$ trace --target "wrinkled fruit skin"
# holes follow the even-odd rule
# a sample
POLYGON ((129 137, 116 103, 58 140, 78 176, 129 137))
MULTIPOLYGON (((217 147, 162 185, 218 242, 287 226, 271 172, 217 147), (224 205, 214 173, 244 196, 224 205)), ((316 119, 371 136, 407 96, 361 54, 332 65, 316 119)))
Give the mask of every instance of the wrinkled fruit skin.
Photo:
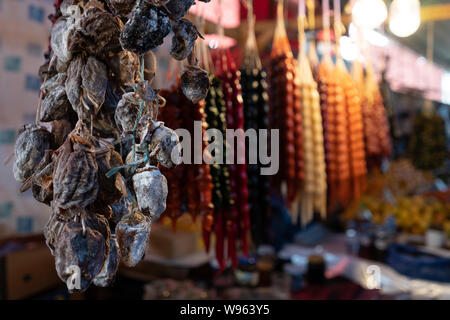
POLYGON ((195 42, 198 37, 198 31, 193 23, 186 19, 181 19, 174 25, 172 29, 174 34, 172 41, 170 53, 173 58, 180 61, 186 59, 191 52, 194 46, 195 42))
POLYGON ((192 67, 188 67, 181 77, 181 82, 183 94, 194 104, 206 98, 210 85, 209 80, 208 73, 200 68, 192 67))
POLYGON ((112 284, 113 282, 119 266, 120 260, 119 246, 115 235, 112 235, 110 239, 109 250, 108 256, 102 269, 99 274, 95 277, 93 281, 94 285, 102 287, 106 287, 112 284))
POLYGON ((121 49, 120 43, 118 39, 122 27, 122 23, 120 20, 109 13, 95 7, 91 7, 82 14, 80 24, 80 28, 75 29, 71 34, 68 43, 69 50, 76 52, 81 52, 85 51, 94 56, 107 57, 111 53, 119 52, 121 49))
POLYGON ((106 2, 111 11, 115 13, 117 15, 126 15, 131 12, 136 2, 136 0, 106 0, 106 2))
POLYGON ((137 54, 144 54, 150 50, 155 48, 163 43, 163 39, 168 35, 171 29, 169 18, 161 8, 153 6, 141 0, 132 10, 130 19, 128 20, 123 29, 120 36, 120 42, 123 49, 131 51, 137 54))
POLYGON ((124 196, 118 203, 111 205, 111 206, 113 213, 111 219, 114 224, 116 224, 125 216, 131 213, 132 213, 132 203, 127 196, 124 196))
POLYGON ((67 98, 66 92, 64 86, 58 86, 51 91, 48 95, 47 94, 42 102, 40 117, 40 121, 45 122, 49 122, 55 120, 59 120, 63 118, 66 114, 70 106, 70 104, 67 98))
POLYGON ((125 93, 122 97, 117 106, 115 113, 115 120, 118 127, 121 132, 131 132, 133 129, 136 122, 139 108, 139 101, 135 97, 134 93, 125 93))
POLYGON ((170 0, 165 6, 169 12, 169 17, 173 20, 178 20, 185 16, 188 11, 195 1, 193 0, 170 0))
POLYGON ((57 242, 62 231, 63 230, 66 223, 62 221, 58 218, 56 214, 51 214, 51 215, 44 229, 44 236, 46 240, 46 244, 50 250, 50 251, 53 256, 55 254, 54 250, 57 242))
POLYGON ((136 195, 139 208, 143 213, 148 213, 153 218, 158 218, 166 210, 166 202, 168 191, 167 180, 158 169, 153 169, 149 170, 143 169, 142 172, 135 173, 133 176, 133 184, 136 195))
POLYGON ((167 168, 172 168, 181 163, 181 147, 178 136, 175 131, 165 126, 161 126, 156 128, 153 133, 146 137, 149 141, 147 141, 150 154, 153 150, 157 150, 155 158, 159 164, 167 168))
POLYGON ((99 232, 86 227, 84 236, 81 223, 75 222, 71 222, 66 224, 56 244, 55 251, 55 264, 58 275, 67 285, 70 280, 77 278, 74 274, 74 267, 79 268, 80 274, 80 280, 79 287, 72 287, 69 292, 80 291, 84 292, 90 285, 95 276, 100 272, 103 267, 108 252, 106 251, 105 240, 99 232))
POLYGON ((126 187, 122 177, 119 173, 109 178, 106 177, 106 173, 114 167, 118 167, 123 165, 122 159, 118 153, 114 150, 110 150, 109 152, 97 158, 98 170, 99 183, 99 187, 98 198, 106 203, 113 204, 119 201, 126 193, 126 187))
POLYGON ((32 124, 27 125, 19 131, 18 136, 16 140, 14 154, 15 152, 15 160, 13 169, 15 180, 22 182, 29 178, 34 172, 45 154, 45 151, 50 149, 52 138, 50 133, 44 127, 32 124))
POLYGON ((45 204, 50 205, 50 203, 53 199, 53 180, 54 162, 52 161, 50 152, 47 152, 41 161, 34 174, 32 180, 32 193, 34 198, 38 201, 45 204))
POLYGON ((58 206, 63 209, 68 209, 72 207, 85 207, 94 202, 97 196, 99 186, 98 183, 98 167, 93 154, 85 150, 80 150, 71 152, 65 151, 59 156, 53 179, 54 189, 54 197, 58 206))
POLYGON ((128 267, 134 267, 141 261, 144 255, 150 235, 151 227, 151 220, 139 212, 135 212, 122 218, 122 220, 116 225, 116 234, 120 250, 121 261, 128 267))

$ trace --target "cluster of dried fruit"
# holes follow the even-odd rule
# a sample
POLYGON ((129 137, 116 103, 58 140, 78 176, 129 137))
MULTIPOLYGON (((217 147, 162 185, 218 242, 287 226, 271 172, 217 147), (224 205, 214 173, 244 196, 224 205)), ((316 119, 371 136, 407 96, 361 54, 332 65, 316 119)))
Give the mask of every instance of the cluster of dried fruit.
MULTIPOLYGON (((158 111, 165 101, 151 85, 151 79, 144 80, 144 55, 161 44, 166 36, 173 31, 171 56, 180 61, 191 55, 198 33, 194 25, 182 18, 193 4, 194 0, 64 0, 55 2, 56 13, 50 17, 54 25, 51 32, 51 50, 48 61, 39 69, 43 83, 36 124, 25 125, 19 132, 15 147, 14 176, 23 184, 21 191, 32 189, 34 198, 52 207, 52 214, 45 229, 46 242, 54 255, 58 274, 71 290, 86 290, 90 285, 107 286, 113 281, 120 261, 129 266, 135 266, 143 257, 149 237, 152 220, 158 219, 165 209, 168 192, 167 180, 158 168, 172 168, 179 164, 181 150, 177 134, 157 120, 158 111), (41 122, 52 123, 45 127, 41 122), (76 279, 76 269, 81 278, 76 279)), ((209 86, 208 75, 194 64, 190 64, 183 74, 182 90, 190 100, 197 102, 206 96, 209 86)))

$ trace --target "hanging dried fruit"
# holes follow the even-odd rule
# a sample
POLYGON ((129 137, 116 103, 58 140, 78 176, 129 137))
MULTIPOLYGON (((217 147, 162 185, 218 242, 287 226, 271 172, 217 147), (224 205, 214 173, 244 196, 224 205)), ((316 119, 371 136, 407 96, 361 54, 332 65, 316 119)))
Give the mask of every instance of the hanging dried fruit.
POLYGON ((154 6, 143 0, 139 0, 133 9, 127 22, 123 28, 120 35, 120 42, 123 48, 138 54, 143 54, 150 50, 155 48, 163 43, 163 39, 170 33, 171 27, 169 18, 161 8, 154 6))
POLYGON ((210 85, 209 80, 208 74, 206 71, 195 66, 188 66, 184 72, 181 77, 181 85, 184 95, 194 104, 206 98, 207 93, 210 85))
MULTIPOLYGON (((50 16, 53 26, 50 42, 50 51, 45 55, 46 61, 38 70, 42 81, 36 124, 26 126, 19 132, 15 148, 14 175, 22 183, 21 192, 31 188, 36 200, 51 205, 52 213, 44 231, 47 245, 55 256, 57 272, 61 279, 66 282, 70 290, 86 290, 92 282, 99 286, 111 285, 117 271, 120 255, 127 266, 134 266, 142 259, 147 246, 152 219, 157 220, 166 208, 167 181, 156 166, 172 168, 180 163, 181 151, 177 134, 158 120, 158 113, 166 102, 151 85, 156 71, 156 60, 148 61, 151 69, 144 69, 144 53, 161 45, 174 24, 180 42, 175 46, 178 54, 189 55, 198 35, 194 26, 186 20, 170 21, 168 6, 179 10, 175 13, 185 15, 178 5, 182 2, 163 0, 56 0, 55 13, 50 16), (39 125, 40 121, 51 122, 51 132, 39 125), (81 285, 77 287, 75 274, 81 271, 81 285)), ((203 72, 196 71, 189 84, 191 90, 205 96, 208 84, 202 83, 203 72), (200 86, 196 92, 196 83, 200 86)), ((207 189, 208 174, 207 170, 197 172, 200 180, 192 178, 192 184, 207 189)), ((207 191, 194 190, 200 201, 200 213, 209 199, 207 191)), ((175 170, 177 185, 183 178, 183 169, 175 170)), ((174 196, 180 199, 184 196, 181 192, 174 192, 174 196)), ((180 212, 180 202, 174 202, 180 212)))
POLYGON ((151 222, 150 218, 137 211, 123 217, 117 225, 116 228, 116 235, 120 250, 121 261, 128 267, 135 267, 143 258, 150 234, 151 226, 151 222))
POLYGON ((84 291, 88 288, 95 277, 101 270, 105 262, 107 255, 105 240, 101 233, 88 227, 83 227, 82 223, 74 222, 68 222, 65 226, 56 242, 55 249, 55 262, 57 273, 61 280, 68 284, 69 291, 84 291), (79 288, 77 288, 77 282, 79 278, 79 288), (71 286, 68 281, 74 281, 71 286))
POLYGON ((173 58, 180 61, 186 59, 192 51, 194 46, 195 42, 200 34, 194 24, 188 20, 184 19, 181 19, 172 26, 172 30, 174 34, 172 41, 170 53, 173 58))
POLYGON ((157 168, 147 166, 142 169, 138 169, 133 176, 133 184, 136 195, 139 208, 143 213, 153 218, 158 218, 166 208, 166 202, 168 190, 167 185, 167 181, 166 179, 157 168))
POLYGON ((15 150, 14 175, 15 179, 22 182, 29 178, 36 169, 45 154, 45 151, 50 149, 52 137, 45 127, 37 125, 29 124, 19 130, 15 145, 15 150))

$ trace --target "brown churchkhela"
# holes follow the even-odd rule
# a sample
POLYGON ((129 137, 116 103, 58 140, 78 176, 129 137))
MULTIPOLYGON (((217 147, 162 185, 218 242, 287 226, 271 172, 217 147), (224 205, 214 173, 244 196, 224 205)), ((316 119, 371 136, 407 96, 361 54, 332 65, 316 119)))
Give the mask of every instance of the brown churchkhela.
MULTIPOLYGON (((295 202, 299 194, 304 174, 303 167, 303 144, 301 110, 300 92, 296 78, 296 61, 293 56, 285 30, 283 12, 283 2, 279 0, 278 7, 277 24, 271 54, 271 64, 269 72, 270 95, 271 99, 270 113, 272 118, 271 125, 271 129, 280 129, 280 141, 284 141, 280 145, 280 171, 274 179, 274 187, 278 193, 285 183, 287 187, 287 202, 289 206, 295 202)), ((294 209, 291 212, 293 220, 297 220, 298 211, 294 209)))

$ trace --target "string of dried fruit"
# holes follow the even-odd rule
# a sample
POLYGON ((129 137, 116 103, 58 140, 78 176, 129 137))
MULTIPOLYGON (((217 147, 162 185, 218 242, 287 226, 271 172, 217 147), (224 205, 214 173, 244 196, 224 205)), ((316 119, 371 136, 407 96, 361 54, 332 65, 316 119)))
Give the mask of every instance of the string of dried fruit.
POLYGON ((364 126, 364 132, 366 159, 367 167, 380 167, 382 159, 389 156, 391 152, 391 146, 389 129, 389 125, 378 86, 372 67, 368 64, 366 72, 366 78, 364 78, 364 73, 360 62, 354 62, 352 69, 352 75, 360 91, 360 95, 362 98, 362 111, 364 126))
MULTIPOLYGON (((254 29, 255 19, 253 12, 253 1, 247 1, 248 23, 248 37, 246 43, 244 58, 241 68, 241 78, 242 94, 244 105, 245 130, 253 129, 258 133, 258 129, 268 129, 267 122, 268 96, 267 73, 263 70, 259 56, 254 29)), ((258 150, 251 150, 246 145, 247 153, 246 157, 247 165, 248 187, 248 200, 250 211, 251 231, 253 243, 257 246, 260 244, 268 241, 268 230, 270 211, 270 185, 267 176, 261 175, 260 171, 262 166, 260 162, 253 164, 250 163, 250 158, 257 154, 258 150), (255 153, 250 156, 250 152, 255 153)))
MULTIPOLYGON (((225 212, 226 233, 228 246, 228 257, 231 258, 233 267, 237 267, 237 252, 236 243, 239 235, 243 251, 246 255, 248 248, 247 236, 250 226, 249 217, 248 194, 247 183, 248 183, 245 160, 245 139, 237 137, 235 145, 233 163, 229 165, 230 183, 231 193, 233 202, 229 210, 225 212)), ((224 95, 226 106, 226 113, 227 129, 244 129, 244 124, 243 103, 240 82, 240 73, 233 60, 230 53, 228 49, 219 55, 216 60, 216 69, 218 76, 222 81, 224 95)))
MULTIPOLYGON (((232 205, 231 200, 231 189, 230 185, 228 168, 225 164, 215 164, 210 165, 214 188, 213 189, 213 198, 214 210, 213 223, 216 229, 222 230, 224 225, 221 225, 223 213, 232 205)), ((208 125, 208 128, 218 130, 224 137, 226 133, 226 107, 223 94, 221 81, 216 76, 210 76, 211 87, 206 100, 205 112, 207 116, 206 121, 208 125)), ((207 243, 207 249, 209 246, 209 235, 211 231, 208 224, 203 228, 204 232, 204 238, 208 240, 204 242, 207 243)), ((222 156, 225 156, 226 141, 223 141, 222 149, 222 156)), ((224 264, 223 255, 222 253, 218 260, 220 265, 224 264)), ((222 237, 217 236, 216 242, 218 243, 225 240, 222 237)), ((221 156, 217 154, 215 149, 213 156, 221 156)), ((223 243, 218 246, 224 248, 223 243)))
POLYGON ((301 13, 299 16, 299 37, 300 51, 298 61, 297 80, 301 89, 301 98, 303 127, 304 165, 304 183, 301 200, 301 221, 303 225, 307 224, 314 218, 314 212, 318 212, 322 218, 326 216, 327 187, 324 147, 324 141, 320 103, 320 99, 316 83, 314 80, 309 60, 304 50, 305 44, 304 23, 304 17, 301 13))
POLYGON ((355 84, 349 73, 345 67, 342 60, 337 65, 342 79, 341 83, 343 84, 347 110, 348 126, 348 138, 350 150, 350 162, 352 185, 352 198, 358 200, 364 190, 367 171, 366 164, 364 137, 364 131, 361 101, 355 84))
POLYGON ((346 206, 350 199, 350 166, 349 155, 350 151, 347 137, 348 127, 344 90, 340 78, 336 76, 337 69, 332 63, 331 58, 328 54, 319 65, 318 76, 320 80, 319 89, 321 97, 321 106, 324 125, 325 152, 327 169, 328 191, 328 206, 331 211, 335 209, 339 206, 346 206))
MULTIPOLYGON (((15 177, 23 183, 22 191, 31 188, 36 199, 52 206, 52 214, 45 229, 46 242, 54 255, 58 274, 71 290, 85 290, 92 284, 106 286, 113 281, 120 259, 128 266, 135 266, 143 257, 150 233, 151 221, 158 218, 166 208, 167 182, 157 166, 171 168, 180 162, 180 151, 178 137, 173 131, 157 121, 158 110, 165 102, 151 86, 151 78, 144 80, 143 54, 157 47, 170 32, 174 31, 172 55, 177 58, 188 56, 198 35, 186 20, 180 20, 194 2, 187 0, 154 1, 90 0, 64 0, 56 3, 55 22, 51 32, 51 58, 39 69, 43 80, 36 124, 28 125, 21 130, 15 145, 16 160, 14 166, 15 177), (51 132, 41 125, 40 121, 53 123, 51 132), (72 282, 76 272, 81 275, 80 283, 72 282)), ((189 70, 184 73, 183 90, 192 101, 205 97, 209 85, 206 73, 190 62, 189 70)))
MULTIPOLYGON (((292 205, 298 197, 299 192, 303 178, 303 155, 301 115, 300 94, 298 84, 295 80, 296 66, 296 61, 293 56, 285 30, 283 12, 283 1, 278 1, 277 22, 271 55, 270 77, 271 117, 272 115, 271 128, 278 128, 280 131, 280 140, 282 141, 280 151, 280 168, 279 173, 275 178, 274 184, 277 191, 281 190, 281 185, 286 182, 287 190, 287 201, 288 205, 292 205)), ((296 221, 298 214, 297 210, 291 210, 293 221, 296 221)))

